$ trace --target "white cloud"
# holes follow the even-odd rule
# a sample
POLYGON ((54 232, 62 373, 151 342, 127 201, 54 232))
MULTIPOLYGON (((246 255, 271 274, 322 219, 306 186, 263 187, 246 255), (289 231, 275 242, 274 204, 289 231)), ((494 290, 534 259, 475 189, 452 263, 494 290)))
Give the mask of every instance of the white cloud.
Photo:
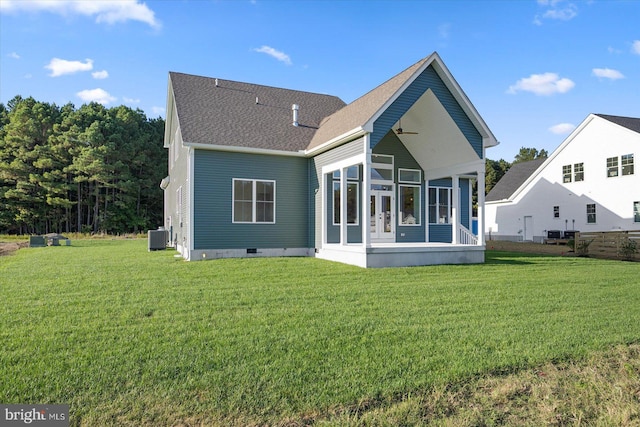
POLYGON ((44 11, 65 16, 75 15, 94 16, 97 23, 103 23, 114 24, 131 20, 145 23, 154 28, 161 28, 160 22, 155 18, 155 14, 145 3, 141 3, 137 0, 112 0, 90 1, 66 0, 2 0, 0 3, 0 12, 18 12, 22 11, 35 13, 44 11))
POLYGON ((578 9, 575 3, 562 4, 566 2, 564 0, 538 0, 538 5, 548 8, 540 15, 536 15, 533 22, 537 25, 542 25, 543 23, 542 19, 547 19, 568 21, 576 17, 578 13, 578 9))
POLYGON ((123 96, 123 100, 125 103, 132 104, 138 104, 140 103, 140 99, 135 99, 124 97, 123 96))
POLYGON ((255 52, 264 53, 280 61, 285 63, 287 65, 292 65, 292 62, 289 56, 283 52, 275 49, 269 46, 265 45, 259 48, 253 49, 255 52))
POLYGON ((93 60, 89 59, 86 59, 85 62, 77 61, 70 61, 58 58, 53 58, 48 65, 44 67, 51 70, 50 77, 56 77, 67 74, 72 74, 83 71, 90 71, 93 67, 93 60))
POLYGON ((95 79, 105 79, 109 77, 109 75, 107 71, 105 70, 101 70, 103 71, 97 71, 92 73, 92 77, 95 79))
POLYGON ((19 59, 21 58, 20 55, 15 52, 11 52, 11 53, 7 55, 9 57, 13 59, 19 59))
POLYGON ((85 102, 96 102, 104 105, 114 101, 117 99, 104 90, 100 88, 95 89, 79 91, 76 95, 85 102))
POLYGON ((570 123, 560 123, 550 127, 548 130, 553 133, 556 134, 562 135, 563 134, 568 134, 573 131, 576 127, 576 126, 570 123))
POLYGON ((616 70, 607 68, 595 68, 592 70, 592 74, 597 77, 601 78, 605 78, 613 80, 622 79, 624 78, 624 75, 620 72, 616 70))
POLYGON ((632 53, 640 55, 640 40, 635 40, 632 44, 632 53))
POLYGON ((518 80, 515 84, 510 86, 506 93, 515 94, 521 91, 530 92, 539 95, 551 95, 557 93, 565 93, 572 89, 575 85, 573 81, 567 78, 561 78, 555 73, 546 73, 542 74, 533 74, 529 77, 518 80))

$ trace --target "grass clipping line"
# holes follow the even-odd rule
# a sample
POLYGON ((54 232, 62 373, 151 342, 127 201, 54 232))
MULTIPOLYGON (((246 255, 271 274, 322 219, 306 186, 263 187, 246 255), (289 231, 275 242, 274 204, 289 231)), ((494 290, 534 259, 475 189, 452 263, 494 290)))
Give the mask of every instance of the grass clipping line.
MULTIPOLYGON (((594 353, 584 360, 545 364, 536 369, 526 370, 504 376, 491 375, 459 384, 439 387, 424 394, 409 395, 395 402, 365 409, 358 408, 333 416, 329 416, 323 421, 316 419, 316 423, 329 426, 426 425, 458 426, 473 425, 601 425, 640 426, 640 344, 618 346, 608 352, 594 353)), ((292 426, 306 425, 309 420, 290 420, 280 425, 292 426)))

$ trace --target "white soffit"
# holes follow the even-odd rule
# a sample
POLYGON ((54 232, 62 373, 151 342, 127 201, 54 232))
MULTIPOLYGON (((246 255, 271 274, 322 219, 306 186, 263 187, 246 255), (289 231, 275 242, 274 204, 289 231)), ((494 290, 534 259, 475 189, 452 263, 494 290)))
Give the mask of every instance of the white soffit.
POLYGON ((402 118, 402 128, 408 131, 417 131, 418 135, 397 135, 423 169, 427 170, 474 161, 480 159, 477 154, 444 107, 430 88, 424 93, 406 114, 402 118))

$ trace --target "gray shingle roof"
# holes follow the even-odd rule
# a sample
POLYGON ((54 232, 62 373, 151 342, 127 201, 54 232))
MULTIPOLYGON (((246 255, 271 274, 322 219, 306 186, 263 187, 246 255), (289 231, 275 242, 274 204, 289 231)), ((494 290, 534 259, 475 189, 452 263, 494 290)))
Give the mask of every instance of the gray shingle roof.
POLYGON ((169 77, 174 96, 183 139, 187 143, 193 143, 289 151, 302 151, 308 146, 322 119, 343 107, 345 103, 337 97, 332 96, 219 79, 210 78, 174 72, 170 72, 169 77), (292 126, 292 104, 299 104, 299 126, 292 126))
POLYGON ((308 148, 312 149, 336 137, 366 124, 401 87, 430 57, 426 57, 411 66, 364 95, 333 114, 324 120, 320 128, 314 136, 308 148))
POLYGON ((547 158, 537 158, 537 159, 525 162, 514 163, 511 167, 486 196, 485 201, 497 201, 507 199, 531 176, 546 159, 547 158))
POLYGON ((595 114, 595 115, 636 132, 640 134, 640 118, 636 118, 617 116, 608 115, 600 114, 595 114))

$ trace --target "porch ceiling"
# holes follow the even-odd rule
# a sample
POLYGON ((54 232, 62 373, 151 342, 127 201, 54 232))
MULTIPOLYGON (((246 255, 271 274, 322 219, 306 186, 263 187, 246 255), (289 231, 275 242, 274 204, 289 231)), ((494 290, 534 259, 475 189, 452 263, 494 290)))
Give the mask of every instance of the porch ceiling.
MULTIPOLYGON (((479 160, 479 158, 474 149, 431 89, 429 89, 418 99, 402 118, 402 128, 406 131, 418 132, 418 134, 408 134, 396 135, 424 170, 438 169, 479 160)), ((394 130, 398 128, 398 124, 393 126, 394 130)))

